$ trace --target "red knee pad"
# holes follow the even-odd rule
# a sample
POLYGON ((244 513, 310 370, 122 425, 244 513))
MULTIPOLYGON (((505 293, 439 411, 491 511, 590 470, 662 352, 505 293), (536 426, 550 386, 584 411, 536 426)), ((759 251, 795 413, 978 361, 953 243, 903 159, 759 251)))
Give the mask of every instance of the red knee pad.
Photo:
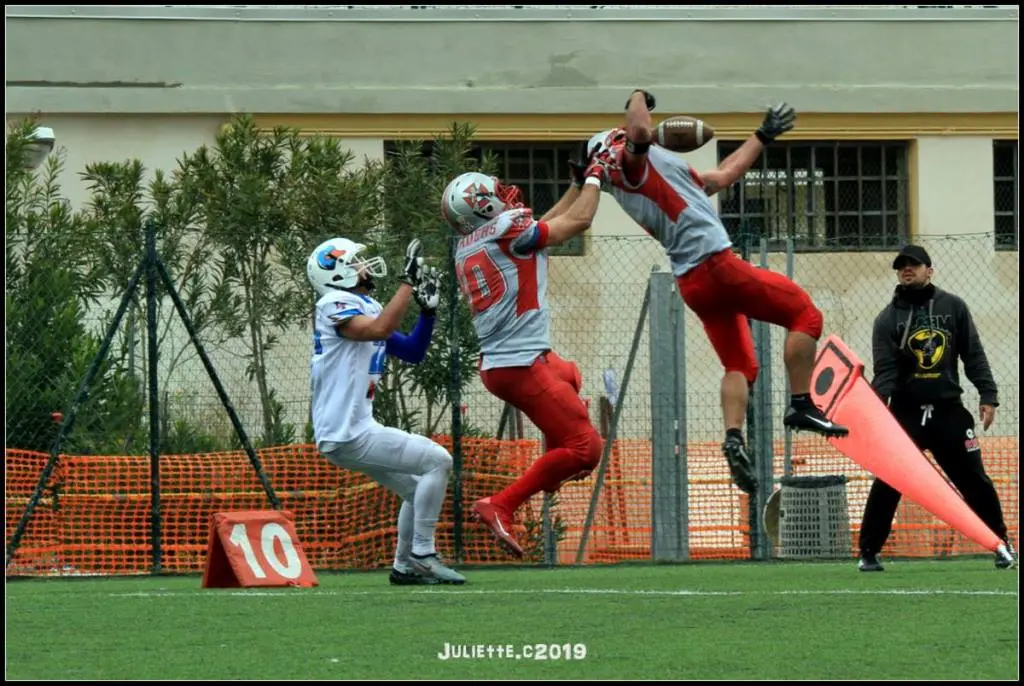
POLYGON ((597 431, 593 431, 566 446, 570 452, 570 459, 565 464, 566 469, 558 479, 556 484, 552 483, 545 487, 546 492, 556 492, 566 482, 586 479, 599 465, 605 442, 597 431))
POLYGON ((820 338, 823 328, 823 316, 820 310, 812 303, 808 302, 807 306, 803 309, 790 328, 790 330, 807 334, 816 340, 820 338))
POLYGON ((590 471, 597 467, 600 461, 604 446, 604 440, 592 426, 587 433, 583 434, 566 446, 571 451, 575 466, 582 471, 590 471))
POLYGON ((739 366, 726 367, 725 371, 728 373, 733 372, 737 372, 742 373, 749 386, 753 386, 759 373, 759 367, 756 361, 750 360, 739 366))
POLYGON ((584 440, 578 446, 574 446, 574 454, 582 468, 588 472, 594 470, 599 465, 604 446, 604 440, 596 430, 592 428, 584 440))

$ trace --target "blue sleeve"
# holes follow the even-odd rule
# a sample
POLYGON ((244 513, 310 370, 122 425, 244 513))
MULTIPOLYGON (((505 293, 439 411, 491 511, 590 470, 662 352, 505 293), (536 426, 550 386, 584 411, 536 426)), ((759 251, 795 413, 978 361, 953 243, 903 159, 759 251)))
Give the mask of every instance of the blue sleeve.
POLYGON ((412 332, 408 335, 398 332, 393 333, 386 342, 386 354, 411 363, 420 363, 424 358, 431 338, 435 320, 434 316, 426 316, 421 313, 412 332))

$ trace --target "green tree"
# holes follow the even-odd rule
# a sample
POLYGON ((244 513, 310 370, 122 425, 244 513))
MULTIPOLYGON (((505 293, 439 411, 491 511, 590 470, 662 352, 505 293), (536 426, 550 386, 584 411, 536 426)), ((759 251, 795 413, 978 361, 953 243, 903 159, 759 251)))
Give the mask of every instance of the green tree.
MULTIPOLYGON (((186 307, 195 330, 206 346, 223 343, 223 338, 209 340, 216 331, 211 325, 209 276, 210 242, 196 222, 197 204, 195 185, 180 166, 169 176, 162 170, 155 170, 153 179, 147 184, 144 179, 146 170, 140 159, 118 162, 92 162, 81 175, 91 193, 82 213, 95 238, 90 249, 111 293, 116 293, 126 285, 145 254, 145 219, 152 220, 156 236, 157 251, 186 307)), ((157 281, 157 350, 163 372, 157 383, 165 390, 179 366, 198 355, 187 336, 161 279, 157 281)), ((148 391, 146 358, 148 354, 145 301, 146 293, 144 282, 135 292, 118 335, 119 343, 112 350, 132 372, 143 393, 148 391)), ((167 425, 172 411, 167 402, 161 402, 162 422, 167 425)), ((130 447, 134 437, 128 437, 126 443, 130 447)))
MULTIPOLYGON (((450 387, 452 339, 459 346, 459 393, 476 378, 479 345, 467 306, 459 297, 452 298, 451 252, 454 242, 451 231, 442 216, 440 205, 442 191, 452 178, 466 171, 494 172, 496 164, 489 156, 480 162, 470 154, 475 129, 468 124, 453 123, 447 132, 437 134, 427 155, 422 141, 402 141, 386 160, 381 187, 385 230, 374 235, 374 247, 387 258, 389 265, 401 265, 405 247, 412 238, 420 238, 429 261, 445 273, 442 298, 431 346, 423 362, 414 366, 395 360, 389 361, 389 370, 378 389, 374 405, 377 419, 385 424, 430 435, 448 425, 452 400, 450 387), (455 327, 451 326, 450 313, 454 307, 456 315, 455 327)), ((397 288, 397 279, 390 279, 379 296, 385 303, 397 288)), ((412 306, 403 325, 406 331, 413 326, 418 310, 412 306)))
POLYGON ((375 175, 379 168, 376 164, 353 164, 355 156, 335 139, 318 136, 304 137, 295 129, 277 128, 269 132, 260 131, 250 115, 239 115, 217 135, 213 147, 203 146, 183 158, 181 164, 197 199, 197 215, 203 231, 211 241, 213 273, 211 284, 210 319, 227 336, 241 341, 246 353, 248 378, 256 383, 263 425, 263 443, 267 446, 295 441, 294 428, 283 421, 283 407, 270 383, 268 358, 281 333, 297 325, 308 325, 313 296, 305 277, 305 258, 317 243, 333 235, 356 236, 379 224, 375 175))
MULTIPOLYGON (((97 308, 104 293, 104 272, 91 249, 96 239, 88 222, 72 209, 58 182, 65 160, 62 149, 54 150, 43 167, 36 171, 25 168, 37 122, 32 117, 10 125, 6 145, 5 311, 6 325, 6 445, 12 447, 48 451, 59 428, 51 415, 67 409, 100 347, 99 332, 89 331, 89 313, 97 308)), ((138 430, 143 400, 129 372, 117 358, 106 357, 77 418, 75 429, 65 445, 65 450, 86 453, 120 449, 120 440, 138 430)))

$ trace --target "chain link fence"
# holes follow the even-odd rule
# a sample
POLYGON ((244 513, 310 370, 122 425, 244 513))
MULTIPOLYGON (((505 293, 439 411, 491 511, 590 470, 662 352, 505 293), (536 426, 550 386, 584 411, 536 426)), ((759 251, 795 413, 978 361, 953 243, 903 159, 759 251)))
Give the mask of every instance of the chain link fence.
MULTIPOLYGON (((321 569, 386 565, 393 551, 397 498, 362 475, 334 468, 312 446, 309 372, 313 297, 304 276, 305 238, 317 244, 326 230, 374 225, 383 214, 390 229, 358 235, 397 268, 409 237, 422 237, 433 262, 451 274, 449 234, 428 207, 440 193, 437 163, 463 170, 470 131, 458 132, 427 161, 416 146, 391 158, 394 166, 346 174, 349 157, 335 142, 262 135, 245 120, 218 136, 218 155, 188 155, 174 178, 158 175, 145 187, 142 162, 88 164, 84 176, 92 191, 86 209, 75 212, 59 191, 62 157, 51 154, 45 170, 27 171, 31 123, 9 134, 6 269, 6 476, 8 561, 22 573, 192 571, 202 568, 210 514, 221 510, 283 507, 295 513, 297 531, 312 563, 321 569), (277 156, 291 149, 290 166, 277 165, 275 180, 249 169, 249 194, 242 200, 196 190, 200 180, 216 189, 240 187, 227 161, 244 149, 277 156), (382 186, 391 205, 368 202, 382 186)), ((552 498, 536 497, 518 513, 529 561, 549 564, 633 559, 760 558, 773 554, 762 536, 765 500, 782 474, 847 476, 849 528, 858 522, 870 476, 824 442, 785 435, 780 424, 788 393, 782 361, 783 330, 754 325, 762 375, 753 393, 748 427, 762 472, 762 490, 753 501, 733 487, 721 451, 720 364, 698 320, 680 303, 661 247, 650 237, 587 234, 580 253, 551 256, 547 297, 555 351, 580 365, 592 421, 608 439, 602 467, 592 480, 569 483, 552 498)), ((719 200, 721 212, 745 260, 794 276, 824 313, 826 334, 837 334, 870 365, 872 321, 893 295, 892 257, 906 235, 907 179, 898 150, 880 146, 814 143, 788 146, 719 200)), ((374 401, 381 422, 430 436, 454 452, 457 468, 438 531, 440 547, 464 563, 507 561, 490 533, 466 516, 474 500, 501 490, 544 452, 536 428, 484 391, 476 370, 477 341, 450 278, 430 352, 419 366, 393 361, 374 401)), ((1003 403, 980 443, 1011 523, 1017 520, 1017 428, 1019 424, 1019 288, 1017 262, 1003 225, 996 234, 918 238, 934 258, 935 282, 968 302, 988 354, 1003 403)), ((897 521, 894 549, 925 556, 976 550, 929 516, 905 503, 897 521), (901 549, 901 521, 916 532, 901 549)), ((1008 191, 999 174, 1017 174, 1015 156, 995 176, 997 212, 1011 212, 1016 237, 1016 205, 997 204, 1008 191)), ((386 302, 396 286, 394 279, 381 281, 376 298, 386 302)), ((965 378, 967 408, 977 409, 977 392, 965 378)))
MULTIPOLYGON (((672 373, 654 353, 647 288, 653 272, 667 272, 668 263, 659 245, 646 237, 589 236, 584 256, 551 258, 548 293, 554 349, 580 366, 591 417, 606 436, 614 431, 596 496, 595 479, 568 484, 548 503, 538 495, 520 512, 531 561, 567 564, 652 558, 656 489, 673 487, 653 464, 656 416, 682 419, 677 435, 682 440, 686 543, 680 559, 755 558, 762 539, 756 507, 732 485, 721 453, 720 366, 698 320, 679 304, 683 367, 679 376, 684 402, 653 392, 662 375, 672 373)), ((148 566, 152 533, 145 280, 143 276, 89 391, 75 411, 76 418, 23 541, 21 570, 135 571, 148 566)), ((245 342, 215 335, 191 321, 283 507, 297 512, 298 531, 315 566, 334 568, 377 566, 391 559, 397 499, 360 476, 336 470, 315 453, 308 427, 310 330, 299 326, 282 335, 265 359, 265 384, 255 375, 245 342)), ((267 495, 180 317, 166 296, 157 302, 158 374, 164 569, 191 572, 202 566, 208 516, 218 509, 269 508, 267 495)), ((8 538, 45 464, 47 454, 121 302, 115 292, 77 318, 62 312, 53 285, 40 281, 38 293, 8 298, 7 449, 8 538), (31 326, 59 322, 62 315, 74 324, 31 326)), ((971 309, 1001 393, 996 422, 982 437, 983 457, 1001 495, 1008 523, 1018 520, 1019 308, 1015 253, 996 250, 993 235, 921 237, 934 262, 936 285, 962 297, 971 309)), ((434 419, 436 440, 450 448, 460 444, 460 463, 439 531, 439 544, 467 562, 497 562, 505 559, 487 531, 465 517, 475 499, 499 491, 543 452, 542 438, 528 420, 511 413, 473 377, 458 396, 462 428, 454 441, 449 416, 434 419)), ((741 239, 736 248, 756 264, 794 276, 824 313, 826 334, 838 334, 870 367, 872 322, 893 294, 892 252, 769 252, 757 241, 741 239)), ((760 430, 770 431, 773 483, 762 485, 761 503, 784 475, 845 475, 850 527, 857 529, 871 476, 821 439, 788 436, 780 424, 789 398, 782 358, 785 331, 769 326, 767 339, 757 338, 766 394, 753 397, 751 414, 760 430)), ((979 551, 977 547, 915 505, 902 504, 890 544, 897 554, 932 556, 979 551)), ((966 406, 976 413, 978 394, 963 374, 966 406)), ((409 405, 426 408, 425 398, 408 397, 409 405)), ((446 339, 441 318, 434 344, 446 339)))
MULTIPOLYGON (((1000 250, 995 236, 988 234, 921 236, 914 240, 928 251, 934 266, 933 284, 964 299, 971 312, 999 390, 999 403, 994 424, 984 432, 978 419, 979 395, 959 363, 964 406, 976 417, 984 464, 999 494, 1012 539, 1017 537, 1019 517, 1019 344, 1019 297, 1017 253, 1000 250)), ((864 361, 868 380, 872 375, 871 335, 875 318, 891 300, 896 284, 892 265, 896 250, 883 253, 859 253, 836 256, 825 253, 791 255, 793 276, 809 293, 824 315, 826 333, 837 333, 864 361)), ((765 369, 771 373, 774 461, 774 472, 777 477, 788 474, 804 476, 841 475, 845 476, 850 529, 857 533, 872 478, 871 474, 840 454, 822 438, 794 440, 781 428, 781 418, 787 404, 785 372, 780 360, 785 333, 772 326, 771 347, 775 361, 765 369)), ((919 506, 902 499, 885 553, 892 556, 944 557, 955 554, 983 552, 979 546, 953 530, 919 506)), ((786 272, 786 254, 769 253, 764 261, 770 269, 786 272)))

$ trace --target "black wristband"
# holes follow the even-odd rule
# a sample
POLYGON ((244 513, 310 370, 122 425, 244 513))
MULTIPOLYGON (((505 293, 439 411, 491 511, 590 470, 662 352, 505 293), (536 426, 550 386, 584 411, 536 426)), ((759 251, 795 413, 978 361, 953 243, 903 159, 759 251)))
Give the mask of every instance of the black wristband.
POLYGON ((755 131, 755 134, 759 140, 763 145, 769 145, 774 141, 769 137, 759 129, 755 131))
POLYGON ((625 145, 627 151, 633 154, 643 154, 647 153, 651 145, 651 142, 637 143, 632 141, 627 138, 625 145))

